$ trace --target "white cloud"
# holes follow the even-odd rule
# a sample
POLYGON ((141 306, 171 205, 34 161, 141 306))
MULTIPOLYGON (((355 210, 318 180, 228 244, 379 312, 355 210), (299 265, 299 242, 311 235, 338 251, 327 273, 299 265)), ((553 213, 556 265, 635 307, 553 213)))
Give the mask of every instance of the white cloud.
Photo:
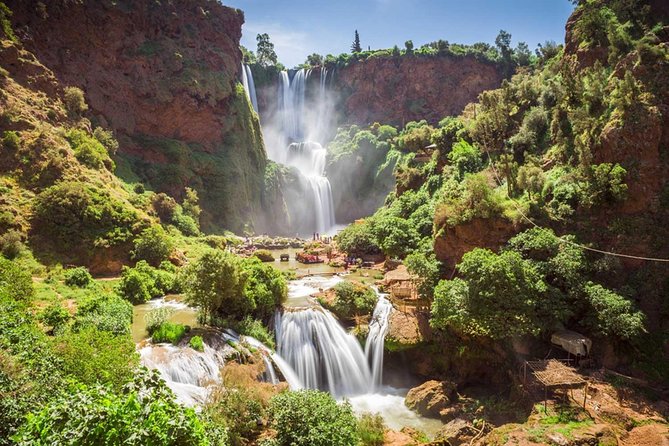
POLYGON ((278 23, 247 22, 243 27, 243 33, 242 44, 251 50, 255 51, 256 47, 256 35, 263 33, 269 34, 271 43, 273 43, 280 62, 288 67, 292 67, 298 65, 304 61, 310 50, 308 43, 313 41, 307 32, 287 29, 278 23))

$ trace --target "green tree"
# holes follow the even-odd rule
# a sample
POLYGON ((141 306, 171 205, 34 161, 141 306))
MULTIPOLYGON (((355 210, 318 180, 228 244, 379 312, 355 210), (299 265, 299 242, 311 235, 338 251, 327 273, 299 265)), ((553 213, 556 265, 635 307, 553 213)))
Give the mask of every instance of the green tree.
POLYGON ((372 313, 378 299, 376 295, 372 289, 359 283, 355 283, 348 281, 344 281, 337 284, 333 289, 335 294, 335 298, 331 306, 332 311, 340 318, 349 319, 358 316, 364 316, 372 313))
POLYGON ((256 38, 257 42, 257 60, 260 65, 265 67, 277 65, 278 60, 277 55, 274 48, 274 44, 270 40, 270 36, 266 33, 258 34, 256 38))
MULTIPOLYGON (((451 328, 466 334, 499 339, 528 334, 538 334, 543 325, 538 318, 538 311, 547 295, 548 287, 533 264, 525 260, 516 252, 504 252, 498 255, 489 250, 477 248, 465 254, 457 267, 462 278, 440 281, 435 291, 432 313, 431 326, 440 329, 451 328)), ((549 324, 550 320, 542 323, 549 324)))
POLYGON ((457 170, 459 174, 459 178, 462 180, 467 173, 474 173, 478 171, 482 168, 482 161, 480 151, 475 147, 463 140, 459 140, 453 147, 452 150, 448 155, 448 160, 457 170))
POLYGON ((309 55, 306 60, 306 64, 312 67, 315 67, 323 65, 323 56, 316 53, 312 53, 314 54, 309 55))
POLYGON ((414 50, 414 45, 412 40, 408 40, 405 42, 405 46, 406 54, 413 54, 414 50))
POLYGON ((371 223, 368 219, 363 222, 351 224, 338 233, 336 237, 337 246, 342 251, 351 256, 361 256, 367 254, 379 254, 381 250, 374 235, 371 223))
POLYGON ((134 241, 133 259, 138 260, 144 260, 153 266, 157 266, 162 262, 168 259, 174 250, 174 242, 171 238, 160 225, 153 225, 142 232, 134 241))
POLYGON ((207 250, 198 261, 193 263, 186 269, 185 280, 186 299, 189 304, 195 306, 201 311, 202 317, 205 321, 211 321, 213 316, 226 315, 241 318, 245 315, 250 314, 255 308, 254 303, 246 298, 245 291, 249 278, 249 273, 241 265, 242 260, 233 254, 216 250, 207 250))
POLYGON ((80 88, 76 87, 66 87, 64 90, 64 101, 65 107, 71 117, 79 117, 89 108, 85 101, 84 92, 80 88))
POLYGON ((589 282, 584 289, 587 299, 592 307, 592 309, 586 317, 585 322, 588 325, 598 334, 602 336, 612 336, 626 340, 632 339, 645 332, 644 323, 644 317, 643 313, 637 310, 633 303, 618 294, 599 285, 589 282))
POLYGON ((353 54, 362 52, 362 48, 361 46, 359 34, 357 30, 356 31, 355 29, 354 40, 351 47, 351 51, 353 54))
POLYGON ((403 258, 417 246, 420 238, 416 230, 410 222, 402 218, 390 216, 384 216, 382 217, 375 217, 373 223, 373 231, 377 240, 378 244, 385 255, 392 258, 403 258))
POLYGON ((528 198, 532 201, 532 195, 535 194, 535 198, 539 195, 543 188, 545 180, 544 171, 539 167, 530 163, 522 165, 518 170, 517 178, 519 187, 528 193, 528 198))
POLYGON ((516 63, 520 66, 526 66, 530 65, 532 58, 532 54, 526 42, 519 42, 515 51, 514 57, 516 63))
POLYGON ((286 392, 273 397, 270 403, 270 410, 272 426, 277 432, 276 441, 279 446, 355 446, 358 440, 356 433, 356 419, 348 402, 339 404, 327 393, 314 390, 302 390, 295 392, 286 392))
POLYGON ((188 216, 192 218, 199 226, 199 221, 201 213, 201 209, 199 205, 199 199, 197 191, 186 186, 185 191, 185 196, 182 205, 183 213, 188 216))
POLYGON ((507 62, 511 62, 513 51, 511 47, 511 34, 501 29, 495 40, 495 43, 501 55, 503 61, 507 62))
POLYGON ((27 302, 31 301, 35 293, 30 272, 15 262, 0 256, 0 294, 6 296, 11 300, 27 302))

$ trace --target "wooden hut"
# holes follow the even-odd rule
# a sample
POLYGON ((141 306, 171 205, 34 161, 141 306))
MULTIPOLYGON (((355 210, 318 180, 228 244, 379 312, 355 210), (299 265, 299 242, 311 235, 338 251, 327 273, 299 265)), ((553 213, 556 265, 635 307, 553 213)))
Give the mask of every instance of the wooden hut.
POLYGON ((400 265, 395 269, 386 273, 384 277, 384 285, 389 292, 392 298, 406 300, 415 300, 419 298, 416 285, 417 276, 410 274, 405 265, 400 265))

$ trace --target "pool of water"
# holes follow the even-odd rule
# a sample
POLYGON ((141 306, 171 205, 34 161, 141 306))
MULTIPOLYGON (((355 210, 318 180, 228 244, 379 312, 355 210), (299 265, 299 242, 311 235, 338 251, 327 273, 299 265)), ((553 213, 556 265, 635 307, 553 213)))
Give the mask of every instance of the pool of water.
POLYGON ((145 317, 149 312, 158 308, 165 307, 171 309, 172 313, 168 321, 196 327, 199 325, 197 319, 197 310, 186 305, 183 301, 183 295, 169 295, 164 297, 153 299, 144 304, 136 305, 133 308, 133 322, 131 328, 133 342, 137 343, 147 338, 146 323, 145 317))

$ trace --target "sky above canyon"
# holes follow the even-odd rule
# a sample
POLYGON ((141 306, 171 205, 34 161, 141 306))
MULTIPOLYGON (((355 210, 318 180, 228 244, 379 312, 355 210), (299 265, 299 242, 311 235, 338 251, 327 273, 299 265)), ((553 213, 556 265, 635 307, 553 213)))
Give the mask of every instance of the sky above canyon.
POLYGON ((281 62, 288 67, 299 65, 312 53, 335 55, 350 51, 355 29, 359 31, 362 47, 374 49, 389 48, 397 45, 403 48, 405 40, 412 40, 416 47, 441 39, 451 42, 469 44, 481 42, 493 43, 500 29, 511 32, 514 47, 523 40, 533 49, 540 43, 550 40, 560 43, 564 42, 564 25, 574 6, 569 0, 335 0, 328 1, 310 0, 222 0, 223 4, 241 9, 246 13, 241 44, 255 52, 257 33, 268 33, 281 62))

